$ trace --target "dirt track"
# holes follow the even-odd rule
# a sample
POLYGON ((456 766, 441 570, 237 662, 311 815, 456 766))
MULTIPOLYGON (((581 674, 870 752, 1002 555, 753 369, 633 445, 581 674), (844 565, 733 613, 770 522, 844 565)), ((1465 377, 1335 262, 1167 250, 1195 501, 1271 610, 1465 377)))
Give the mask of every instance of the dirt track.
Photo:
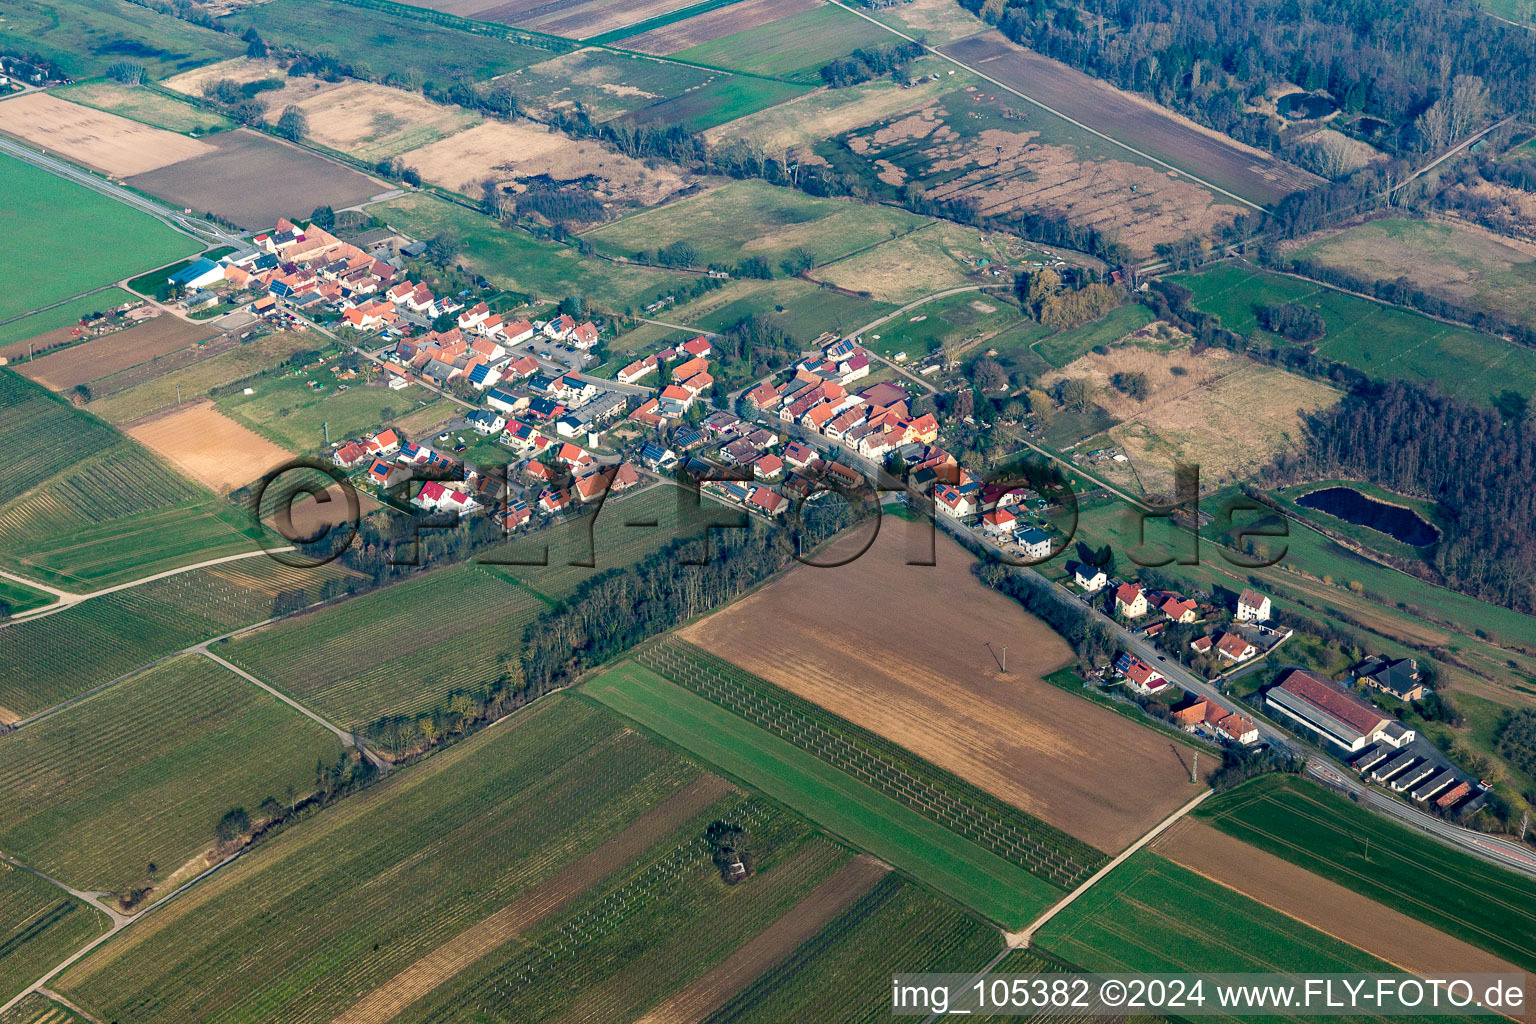
POLYGON ((636 1024, 698 1024, 816 933, 853 904, 883 878, 889 869, 871 858, 859 856, 702 977, 641 1018, 636 1024))
POLYGON ((1154 732, 1040 678, 1072 660, 1070 649, 1051 629, 972 577, 970 556, 946 537, 937 541, 937 567, 906 566, 910 551, 927 551, 924 528, 888 518, 873 549, 842 569, 798 567, 777 582, 682 631, 682 637, 904 746, 921 756, 1107 852, 1119 851, 1189 798, 1188 751, 1154 732), (1001 673, 993 654, 1006 645, 1009 673, 1001 673))
POLYGON ((644 852, 661 835, 671 831, 730 792, 730 783, 708 774, 664 800, 603 845, 565 868, 536 889, 472 926, 424 956, 337 1017, 334 1024, 385 1024, 408 1006, 496 948, 508 942, 644 852))
MULTIPOLYGON (((1200 821, 1186 818, 1152 843, 1153 850, 1165 858, 1412 973, 1423 975, 1454 973, 1521 973, 1520 969, 1499 958, 1267 852, 1251 846, 1200 821)), ((1522 1019, 1536 1020, 1536 1010, 1522 1019)))

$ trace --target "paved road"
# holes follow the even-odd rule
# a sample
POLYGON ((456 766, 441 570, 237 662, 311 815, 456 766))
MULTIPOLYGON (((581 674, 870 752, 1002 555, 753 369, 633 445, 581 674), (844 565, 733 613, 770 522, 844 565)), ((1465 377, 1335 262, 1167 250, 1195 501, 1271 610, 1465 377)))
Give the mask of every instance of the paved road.
POLYGON ((242 237, 206 220, 182 213, 69 163, 8 139, 0 138, 0 151, 75 182, 141 211, 210 245, 239 247, 246 243, 242 237))

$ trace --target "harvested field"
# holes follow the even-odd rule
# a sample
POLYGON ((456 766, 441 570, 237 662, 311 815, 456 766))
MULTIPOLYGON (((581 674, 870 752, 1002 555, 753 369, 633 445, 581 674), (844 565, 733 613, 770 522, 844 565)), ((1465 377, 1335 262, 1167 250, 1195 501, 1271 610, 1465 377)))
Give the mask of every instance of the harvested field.
POLYGON ((299 106, 308 117, 307 137, 319 144, 371 163, 425 145, 481 122, 479 115, 458 107, 437 104, 420 94, 364 81, 348 80, 332 83, 311 75, 288 75, 281 63, 270 59, 239 58, 181 74, 165 83, 169 88, 198 97, 206 85, 224 78, 243 83, 272 79, 283 83, 280 89, 260 92, 256 98, 265 104, 270 118, 290 104, 299 106))
MULTIPOLYGON (((1153 842, 1151 849, 1171 861, 1405 970, 1422 975, 1433 973, 1519 973, 1521 968, 1379 903, 1192 818, 1185 818, 1153 842)), ((1536 1009, 1524 1019, 1536 1019, 1536 1009)))
POLYGON ((1198 125, 1148 101, 1122 91, 1063 64, 1011 43, 997 31, 989 30, 942 47, 943 52, 1008 86, 1095 130, 1261 206, 1271 205, 1293 192, 1320 184, 1318 177, 1198 125))
POLYGON ((46 93, 36 92, 0 101, 0 130, 115 178, 125 178, 214 152, 211 144, 133 121, 117 115, 61 100, 46 93))
MULTIPOLYGON (((887 520, 870 550, 842 569, 798 567, 775 583, 682 631, 683 638, 894 742, 994 795, 1107 852, 1121 849, 1190 797, 1187 765, 1164 737, 1042 680, 1071 659, 1065 642, 1007 598, 981 585, 970 574, 970 557, 952 541, 935 539, 938 566, 904 565, 929 553, 928 525, 887 520), (985 645, 1009 645, 1013 670, 1004 676, 985 645), (943 593, 942 604, 926 599, 943 593)), ((856 554, 863 536, 841 542, 842 556, 856 554)))
POLYGON ((669 833, 732 792, 730 784, 715 775, 705 775, 661 801, 595 850, 571 864, 518 899, 452 937, 337 1016, 333 1024, 385 1024, 430 991, 436 989, 498 947, 510 941, 530 927, 558 912, 563 906, 645 853, 658 836, 669 833))
POLYGON ((256 479, 271 468, 289 459, 291 453, 225 416, 208 401, 200 401, 128 427, 126 432, 165 458, 187 475, 215 490, 239 487, 256 479))
POLYGON ((668 55, 695 45, 714 41, 737 32, 767 24, 782 18, 821 6, 819 0, 742 0, 726 7, 714 9, 684 20, 619 40, 618 45, 641 52, 659 55, 668 55))
POLYGON ((125 85, 109 80, 80 83, 49 91, 51 95, 171 131, 196 135, 226 130, 234 126, 232 121, 222 115, 194 107, 177 99, 143 87, 125 85))
POLYGON ((1118 345, 1102 355, 1092 352, 1042 379, 1045 388, 1062 378, 1086 379, 1096 391, 1095 401, 1120 422, 1109 435, 1126 450, 1130 470, 1145 493, 1172 494, 1175 461, 1200 466, 1202 487, 1213 487, 1247 477, 1254 469, 1267 464, 1301 436, 1302 415, 1333 405, 1341 394, 1328 385, 1222 351, 1209 350, 1197 356, 1182 348, 1160 353, 1134 345, 1118 345), (1150 390, 1140 402, 1109 385, 1112 375, 1144 373, 1150 390))
POLYGON ((665 163, 652 170, 643 163, 608 149, 594 140, 573 140, 560 133, 529 123, 494 122, 484 123, 452 137, 402 154, 401 159, 431 183, 467 194, 477 194, 480 183, 490 178, 506 184, 543 176, 556 181, 572 181, 593 177, 601 180, 593 195, 602 200, 621 200, 651 206, 683 189, 688 182, 681 171, 665 163))
POLYGON ((207 325, 188 322, 167 313, 136 326, 17 365, 17 371, 56 391, 61 391, 92 381, 209 339, 218 333, 207 325))
POLYGON ((886 866, 866 856, 859 856, 781 917, 698 980, 641 1018, 638 1024, 697 1024, 725 1004, 739 991, 747 987, 868 893, 890 871, 886 866))
MULTIPOLYGON (((198 211, 212 212, 250 230, 267 229, 282 216, 303 216, 321 204, 340 209, 354 205, 384 190, 384 186, 362 174, 299 149, 243 129, 194 143, 214 151, 134 175, 127 180, 128 185, 198 211)), ((182 142, 195 141, 172 135, 182 142)))
POLYGON ((194 69, 168 79, 162 84, 167 88, 191 97, 202 97, 205 88, 218 81, 227 79, 241 85, 268 80, 280 83, 280 87, 260 92, 256 97, 273 117, 289 104, 302 105, 320 95, 341 90, 346 87, 343 83, 330 83, 309 75, 288 76, 282 63, 274 59, 237 58, 194 69))
POLYGON ((308 137, 318 143, 370 163, 427 145, 480 123, 480 116, 457 107, 437 104, 420 95, 367 82, 351 81, 336 89, 312 95, 298 103, 308 116, 308 137))

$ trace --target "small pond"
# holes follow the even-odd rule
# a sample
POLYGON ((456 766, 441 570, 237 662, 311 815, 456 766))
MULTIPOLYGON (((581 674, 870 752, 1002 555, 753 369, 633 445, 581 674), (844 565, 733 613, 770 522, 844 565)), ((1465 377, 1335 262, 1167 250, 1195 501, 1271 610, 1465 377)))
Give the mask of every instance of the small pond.
POLYGON ((1376 500, 1352 488, 1340 486, 1333 486, 1309 492, 1297 499, 1297 504, 1303 507, 1320 511, 1353 524, 1376 530, 1410 546, 1423 547, 1436 543, 1440 537, 1438 529, 1412 509, 1376 500))
POLYGON ((1291 93, 1280 99, 1277 106, 1279 113, 1287 118, 1304 119, 1314 119, 1324 117, 1336 111, 1338 107, 1326 93, 1291 93))

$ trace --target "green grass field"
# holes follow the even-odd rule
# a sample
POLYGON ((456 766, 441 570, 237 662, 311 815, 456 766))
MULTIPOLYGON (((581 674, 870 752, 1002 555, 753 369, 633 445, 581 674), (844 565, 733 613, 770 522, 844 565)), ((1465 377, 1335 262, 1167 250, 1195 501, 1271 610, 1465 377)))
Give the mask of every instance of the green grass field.
POLYGON ((823 5, 680 51, 672 55, 676 59, 735 70, 817 84, 820 67, 859 48, 893 41, 890 33, 848 11, 829 5, 823 5))
POLYGON ((125 58, 141 63, 152 78, 161 78, 243 52, 244 44, 235 36, 222 34, 123 0, 16 0, 7 4, 5 20, 0 23, 0 46, 14 53, 37 53, 60 64, 73 78, 86 78, 103 74, 110 65, 125 58))
POLYGON ((315 761, 333 762, 342 748, 333 735, 233 672, 200 655, 188 655, 166 663, 0 739, 0 846, 28 863, 83 890, 120 892, 161 881, 214 843, 214 825, 231 807, 244 807, 256 820, 258 806, 269 795, 287 806, 290 790, 303 798, 315 789, 315 761))
POLYGON ((4 628, 6 649, 0 670, 0 718, 8 711, 19 718, 42 711, 178 650, 272 616, 276 599, 286 592, 313 601, 336 592, 357 575, 332 565, 306 570, 289 569, 268 558, 259 556, 224 565, 191 571, 82 602, 74 607, 4 628))
POLYGON ((839 1024, 884 1024, 891 1019, 889 977, 898 972, 966 972, 975 970, 997 953, 999 939, 996 931, 939 898, 895 876, 889 876, 850 909, 705 1020, 705 1024, 780 1024, 787 1021, 835 1021, 839 1024))
POLYGON ((342 391, 344 384, 324 367, 269 377, 250 384, 255 394, 249 395, 236 391, 217 398, 219 410, 291 451, 306 452, 325 448, 327 426, 331 441, 358 436, 367 431, 393 425, 407 416, 419 419, 440 410, 445 421, 451 413, 449 400, 416 384, 395 392, 382 386, 365 386, 359 379, 342 391), (310 380, 319 385, 319 390, 307 386, 310 380))
MULTIPOLYGON (((1042 928, 1034 937, 1034 944, 1089 971, 1148 973, 1217 972, 1243 973, 1296 972, 1390 972, 1389 964, 1144 850, 1137 853, 1042 928)), ((1364 1014, 1332 1020, 1388 1020, 1364 1014)))
POLYGON ((676 241, 686 241, 698 251, 700 265, 733 265, 748 256, 762 256, 778 274, 780 261, 798 246, 810 250, 821 264, 926 224, 928 220, 895 208, 813 196, 757 181, 738 181, 603 225, 585 235, 600 251, 629 258, 642 251, 652 252, 676 241))
POLYGON ((1320 356, 1344 363, 1374 377, 1438 382, 1449 393, 1482 404, 1501 391, 1509 388, 1528 396, 1536 395, 1536 353, 1494 337, 1340 292, 1304 280, 1259 272, 1237 264, 1224 264, 1196 274, 1175 275, 1173 280, 1194 292, 1193 306, 1219 316, 1224 327, 1243 335, 1257 335, 1272 343, 1285 343, 1257 327, 1257 308, 1264 304, 1294 302, 1319 310, 1328 329, 1318 345, 1320 356))
POLYGON ((627 116, 627 120, 643 124, 677 124, 689 131, 701 132, 784 102, 809 91, 807 86, 743 75, 722 75, 697 89, 638 110, 627 116))
POLYGON ((8 1001, 72 952, 107 929, 108 922, 104 914, 26 871, 0 861, 0 1001, 8 1001))
POLYGON ((1060 890, 975 845, 781 739, 633 663, 625 663, 584 685, 584 692, 788 806, 840 836, 995 921, 1017 928, 1051 903, 1060 890))
POLYGON ((696 68, 588 47, 513 72, 502 80, 515 90, 521 103, 527 106, 553 109, 579 102, 594 121, 606 121, 704 85, 714 77, 714 73, 696 68))
POLYGON ((1023 319, 1019 310, 984 293, 965 292, 924 304, 862 336, 865 346, 890 358, 904 352, 910 361, 917 361, 946 344, 991 333, 995 337, 967 351, 968 355, 982 353, 996 344, 996 337, 1010 336, 1018 331, 1029 328, 1039 330, 1039 326, 1023 319), (977 303, 993 308, 991 312, 984 312, 976 308, 977 303))
POLYGON ((1250 782, 1210 800, 1195 813, 1223 831, 1526 968, 1536 967, 1536 927, 1529 910, 1536 902, 1536 881, 1490 865, 1360 808, 1312 783, 1291 777, 1271 776, 1250 782))
POLYGON ((0 254, 0 274, 8 283, 0 297, 0 320, 8 319, 201 250, 202 245, 141 212, 12 157, 0 155, 0 175, 7 183, 9 221, 17 234, 48 241, 45 245, 7 246, 0 254))
MULTIPOLYGON (((558 872, 607 843, 660 802, 702 777, 698 768, 589 703, 557 695, 291 828, 184 896, 187 911, 123 933, 122 941, 64 974, 57 989, 109 1020, 174 1024, 210 1021, 328 1020, 427 954, 518 900, 538 893, 558 872)), ((730 793, 641 839, 650 845, 613 874, 589 877, 552 916, 487 943, 482 960, 464 959, 403 1020, 475 1013, 481 1021, 550 1021, 595 1004, 593 1020, 632 1019, 667 990, 702 973, 847 860, 848 854, 784 813, 730 793), (717 816, 745 822, 763 846, 758 873, 735 888, 722 885, 701 839, 704 826, 717 816), (523 973, 530 984, 494 985, 523 973)))
POLYGON ((555 299, 571 294, 581 295, 602 307, 622 310, 626 305, 638 308, 671 291, 685 280, 685 275, 649 268, 618 265, 579 256, 574 248, 537 240, 523 231, 505 229, 480 214, 425 195, 413 195, 371 207, 374 215, 415 237, 428 238, 444 232, 461 242, 460 260, 502 288, 555 299))
POLYGON ((747 316, 760 315, 802 344, 808 344, 823 332, 852 332, 895 308, 892 304, 846 295, 797 279, 780 279, 771 281, 738 281, 675 309, 659 314, 665 319, 712 331, 723 331, 747 316))
MULTIPOLYGON (((83 317, 135 300, 137 296, 116 287, 104 289, 82 297, 64 302, 59 305, 12 320, 0 326, 0 350, 59 328, 71 326, 83 317)), ((10 357, 13 362, 25 358, 27 349, 22 345, 10 357)))
POLYGON ((367 67, 379 73, 417 74, 424 80, 445 86, 461 76, 479 82, 540 62, 568 47, 558 45, 554 52, 483 34, 431 24, 426 17, 403 17, 380 10, 322 0, 276 0, 242 9, 227 19, 234 39, 252 25, 268 43, 293 46, 304 52, 328 45, 343 62, 367 67))
POLYGON ((0 603, 4 603, 11 613, 27 611, 52 603, 53 599, 49 594, 7 579, 0 579, 0 603))
POLYGON ((538 597, 481 566, 463 565, 431 572, 221 645, 219 654, 343 727, 358 729, 389 715, 408 715, 444 705, 452 692, 480 690, 504 674, 520 677, 518 653, 524 628, 546 606, 538 597))
POLYGON ((1150 322, 1152 313, 1138 303, 1117 308, 1101 318, 1079 327, 1061 331, 1044 338, 1034 346, 1034 350, 1055 368, 1064 367, 1100 345, 1110 345, 1150 322))

